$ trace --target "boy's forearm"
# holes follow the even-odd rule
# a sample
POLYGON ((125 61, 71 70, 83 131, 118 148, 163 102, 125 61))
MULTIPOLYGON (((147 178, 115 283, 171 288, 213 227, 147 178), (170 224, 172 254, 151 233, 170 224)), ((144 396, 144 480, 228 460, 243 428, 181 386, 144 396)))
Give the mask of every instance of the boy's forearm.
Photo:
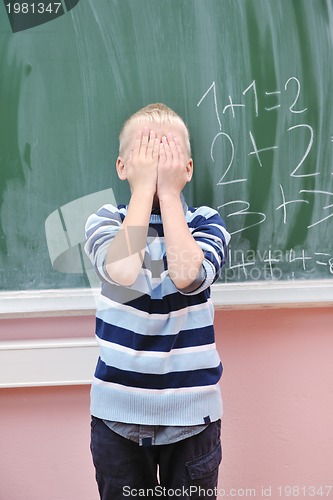
POLYGON ((141 191, 132 194, 127 213, 120 230, 110 244, 108 250, 106 260, 106 270, 111 279, 117 283, 124 286, 131 286, 137 278, 141 268, 144 256, 144 252, 146 245, 148 229, 153 198, 153 193, 141 191))
POLYGON ((179 289, 185 289, 196 279, 205 256, 201 249, 192 236, 187 225, 180 197, 168 194, 160 198, 160 207, 163 224, 169 275, 175 285, 179 289))

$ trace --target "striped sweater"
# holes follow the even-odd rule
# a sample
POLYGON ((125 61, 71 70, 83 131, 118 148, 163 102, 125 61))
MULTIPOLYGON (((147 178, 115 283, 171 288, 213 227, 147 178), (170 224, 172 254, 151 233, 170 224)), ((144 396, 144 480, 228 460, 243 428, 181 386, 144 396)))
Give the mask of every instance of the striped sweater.
POLYGON ((113 421, 151 425, 170 425, 175 426, 196 425, 219 419, 222 414, 222 402, 218 383, 222 373, 222 366, 215 344, 213 321, 214 312, 209 287, 216 280, 227 255, 227 247, 230 237, 219 214, 209 207, 189 208, 182 197, 184 213, 189 230, 204 253, 203 269, 204 280, 195 291, 187 293, 176 288, 168 274, 162 220, 159 214, 151 215, 143 266, 137 279, 131 287, 123 287, 112 281, 106 272, 105 263, 108 246, 120 228, 126 214, 126 206, 105 205, 88 218, 86 225, 86 240, 85 249, 102 283, 96 315, 96 336, 100 349, 100 353, 91 390, 91 414, 97 417, 113 421))

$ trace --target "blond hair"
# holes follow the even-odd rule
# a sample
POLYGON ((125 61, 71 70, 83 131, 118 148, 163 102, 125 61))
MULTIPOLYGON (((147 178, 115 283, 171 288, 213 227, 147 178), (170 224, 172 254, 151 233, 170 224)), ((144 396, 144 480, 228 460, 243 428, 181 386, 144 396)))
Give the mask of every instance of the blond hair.
POLYGON ((189 131, 184 121, 177 113, 167 106, 161 103, 153 103, 140 109, 125 121, 119 136, 119 154, 123 155, 125 150, 128 146, 129 132, 132 124, 136 124, 149 121, 147 122, 155 123, 160 125, 165 124, 176 124, 180 125, 184 132, 184 137, 188 155, 191 157, 191 151, 189 131))

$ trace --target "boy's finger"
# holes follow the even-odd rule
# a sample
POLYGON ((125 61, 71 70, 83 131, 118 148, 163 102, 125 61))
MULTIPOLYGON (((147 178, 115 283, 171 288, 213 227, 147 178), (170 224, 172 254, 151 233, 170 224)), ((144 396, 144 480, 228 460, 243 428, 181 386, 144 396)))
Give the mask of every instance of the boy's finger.
POLYGON ((160 144, 159 138, 155 137, 153 150, 152 157, 153 155, 153 160, 157 161, 159 156, 160 144))
POLYGON ((176 160, 179 155, 177 146, 171 133, 168 133, 167 136, 168 143, 172 154, 173 159, 176 160))
POLYGON ((169 165, 172 161, 172 153, 166 137, 167 136, 163 136, 162 138, 162 142, 164 147, 166 159, 169 165))
POLYGON ((161 142, 159 145, 159 157, 161 161, 165 162, 166 158, 166 153, 165 148, 163 143, 161 142))
POLYGON ((140 153, 141 142, 142 138, 142 131, 139 131, 136 136, 133 149, 132 152, 137 155, 138 154, 140 153))
POLYGON ((140 153, 142 153, 145 155, 146 155, 148 142, 149 142, 149 131, 148 127, 144 127, 142 136, 140 153))
POLYGON ((147 147, 147 157, 151 158, 152 156, 153 158, 153 153, 155 141, 156 134, 154 130, 151 130, 149 135, 149 139, 147 147))

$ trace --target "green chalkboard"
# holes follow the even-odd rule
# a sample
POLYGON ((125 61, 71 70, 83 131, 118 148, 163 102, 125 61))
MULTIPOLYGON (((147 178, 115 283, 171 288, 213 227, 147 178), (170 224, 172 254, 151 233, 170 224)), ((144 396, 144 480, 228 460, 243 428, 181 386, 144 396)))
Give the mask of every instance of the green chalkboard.
POLYGON ((119 130, 124 120, 139 108, 151 102, 164 102, 182 115, 190 128, 195 172, 193 181, 184 192, 190 205, 208 204, 219 211, 232 235, 228 265, 221 277, 221 281, 236 282, 265 280, 328 279, 333 277, 333 0, 89 0, 49 2, 13 2, 0 0, 0 269, 1 290, 51 289, 89 286, 80 239, 87 210, 107 201, 128 202, 129 188, 116 177, 115 166, 119 130), (66 221, 66 211, 72 202, 77 207, 75 220, 66 221))

